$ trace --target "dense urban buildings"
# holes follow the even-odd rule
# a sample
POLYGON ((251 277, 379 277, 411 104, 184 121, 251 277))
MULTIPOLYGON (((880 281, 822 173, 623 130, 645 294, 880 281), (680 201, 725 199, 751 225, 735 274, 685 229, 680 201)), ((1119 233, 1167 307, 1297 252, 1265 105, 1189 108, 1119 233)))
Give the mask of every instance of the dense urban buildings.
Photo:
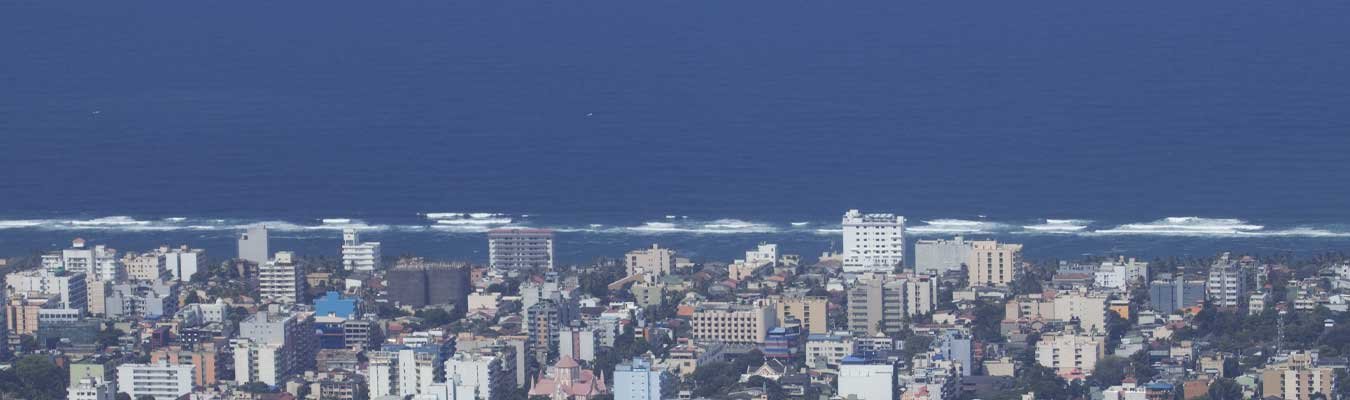
MULTIPOLYGON (((614 249, 616 257, 579 265, 546 265, 511 257, 494 268, 490 254, 476 261, 438 261, 412 256, 384 259, 352 232, 332 228, 330 252, 311 256, 282 249, 263 262, 206 259, 215 254, 185 246, 127 253, 74 240, 70 248, 40 252, 4 274, 0 374, 44 364, 70 375, 50 396, 0 394, 7 397, 100 399, 125 395, 213 400, 333 399, 502 400, 525 398, 592 399, 957 400, 963 398, 1072 398, 1071 391, 1109 399, 1166 399, 1224 393, 1223 397, 1312 399, 1345 392, 1341 379, 1350 345, 1340 339, 1350 321, 1350 259, 1322 258, 1295 264, 1249 256, 1144 260, 1118 255, 1059 261, 1022 259, 1022 245, 961 237, 915 242, 915 267, 904 266, 904 251, 887 246, 903 242, 903 218, 852 211, 853 253, 826 253, 814 261, 790 253, 792 249, 757 239, 734 261, 682 256, 659 244, 638 250, 614 249)), ((489 241, 524 233, 533 260, 552 260, 553 238, 532 229, 487 232, 489 241)), ((266 247, 257 229, 241 234, 241 247, 266 247)))

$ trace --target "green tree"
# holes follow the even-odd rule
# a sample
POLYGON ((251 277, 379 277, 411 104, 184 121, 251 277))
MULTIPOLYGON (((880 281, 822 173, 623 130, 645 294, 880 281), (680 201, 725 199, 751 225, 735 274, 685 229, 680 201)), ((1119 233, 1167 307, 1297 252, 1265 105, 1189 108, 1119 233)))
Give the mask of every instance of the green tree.
POLYGON ((66 398, 66 391, 68 375, 47 357, 36 355, 30 355, 19 360, 14 366, 15 376, 21 384, 19 392, 23 397, 35 400, 54 400, 66 398))
POLYGON ((1131 369, 1131 364, 1130 360, 1122 357, 1112 356, 1107 356, 1102 358, 1096 363, 1092 378, 1096 385, 1106 387, 1119 385, 1131 369))
POLYGON ((1208 390, 1208 395, 1211 400, 1243 400, 1243 395, 1242 388, 1233 379, 1225 378, 1221 378, 1212 383, 1208 390))

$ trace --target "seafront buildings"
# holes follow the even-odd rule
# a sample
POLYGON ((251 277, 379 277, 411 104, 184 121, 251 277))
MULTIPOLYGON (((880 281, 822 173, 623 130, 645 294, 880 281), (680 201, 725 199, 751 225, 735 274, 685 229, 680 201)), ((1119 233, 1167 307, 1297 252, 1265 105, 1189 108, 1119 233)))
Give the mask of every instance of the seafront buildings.
POLYGON ((1118 399, 1193 398, 1216 388, 1243 396, 1306 399, 1344 391, 1339 372, 1350 349, 1340 339, 1350 301, 1350 260, 1296 265, 1243 256, 1145 262, 1117 255, 1051 263, 1022 257, 1023 246, 985 238, 922 240, 915 244, 915 266, 904 266, 902 217, 851 211, 852 257, 828 253, 815 260, 793 255, 791 246, 755 238, 735 246, 747 250, 726 261, 656 244, 636 250, 619 248, 592 263, 555 265, 552 235, 536 230, 495 230, 482 236, 502 253, 436 260, 378 255, 350 231, 340 232, 343 246, 318 255, 280 250, 261 263, 239 258, 206 259, 213 254, 244 255, 267 246, 260 229, 241 234, 240 249, 208 253, 184 246, 129 253, 73 241, 71 247, 42 253, 5 272, 1 356, 13 354, 10 370, 48 364, 70 376, 65 393, 40 396, 104 400, 116 392, 161 398, 234 399, 332 399, 499 400, 530 397, 564 400, 612 397, 619 399, 733 398, 927 400, 1000 397, 1060 398, 1071 389, 1118 399), (1137 375, 1103 384, 1096 378, 1117 376, 1120 366, 1137 375), (1259 352, 1235 353, 1235 335, 1259 352), (1045 393, 1030 393, 1023 379, 1036 379, 1045 393))

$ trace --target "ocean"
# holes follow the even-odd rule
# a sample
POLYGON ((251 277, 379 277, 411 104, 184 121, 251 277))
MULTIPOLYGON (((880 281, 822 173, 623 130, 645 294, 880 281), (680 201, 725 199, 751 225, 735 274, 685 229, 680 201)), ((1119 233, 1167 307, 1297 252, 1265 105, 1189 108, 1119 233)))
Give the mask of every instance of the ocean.
POLYGON ((336 257, 342 227, 357 226, 389 254, 485 261, 486 229, 503 225, 557 228, 559 260, 576 264, 660 242, 696 259, 727 260, 765 240, 810 258, 837 245, 840 216, 849 208, 906 215, 912 238, 964 236, 1025 243, 1028 258, 1073 258, 1085 255, 1206 256, 1219 252, 1313 254, 1350 248, 1350 162, 1350 3, 1324 0, 1297 2, 1229 1, 1098 3, 1062 0, 1026 2, 850 1, 455 1, 129 2, 9 0, 0 8, 0 257, 62 248, 76 235, 126 251, 189 243, 222 258, 234 254, 233 234, 247 225, 264 223, 274 228, 275 248, 336 257))

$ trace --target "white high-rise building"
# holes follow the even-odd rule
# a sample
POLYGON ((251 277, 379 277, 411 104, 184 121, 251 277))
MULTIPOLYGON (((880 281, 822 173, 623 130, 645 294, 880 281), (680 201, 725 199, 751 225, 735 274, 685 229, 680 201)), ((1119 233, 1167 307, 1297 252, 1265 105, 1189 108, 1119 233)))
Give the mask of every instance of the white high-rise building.
POLYGON ((1123 291, 1127 290, 1130 285, 1138 283, 1145 284, 1148 278, 1148 263, 1131 258, 1127 260, 1122 256, 1118 260, 1103 262, 1094 273, 1094 285, 1098 287, 1115 289, 1123 291))
POLYGON ((58 308, 78 310, 82 312, 87 310, 88 304, 87 300, 88 290, 86 286, 86 275, 82 272, 55 275, 45 270, 34 270, 8 274, 5 278, 5 284, 15 292, 37 292, 48 295, 58 296, 60 303, 58 308))
POLYGON ((671 384, 665 371, 659 368, 654 368, 650 361, 640 358, 635 358, 630 361, 617 365, 614 370, 614 385, 613 396, 615 400, 662 400, 662 389, 671 384))
POLYGON ((124 364, 117 367, 117 388, 120 393, 126 393, 133 398, 141 396, 150 396, 158 400, 174 400, 193 391, 193 365, 171 365, 164 361, 157 364, 124 364))
POLYGON ((847 211, 842 220, 843 236, 843 271, 847 273, 878 272, 890 272, 903 265, 905 252, 904 237, 904 217, 891 214, 863 214, 857 209, 847 211))
POLYGON ((432 394, 438 391, 434 382, 437 366, 441 365, 443 359, 433 346, 411 348, 403 346, 387 346, 383 349, 370 352, 367 368, 367 379, 369 391, 372 398, 391 395, 396 395, 402 397, 432 394))
POLYGON ((495 270, 513 270, 537 268, 551 271, 554 267, 554 235, 551 229, 501 228, 489 231, 489 259, 490 267, 495 270))
POLYGON ((112 382, 102 382, 96 378, 87 376, 82 378, 68 389, 69 394, 68 400, 114 400, 116 396, 116 385, 112 382))
POLYGON ((373 271, 381 268, 381 243, 377 242, 361 242, 359 234, 355 229, 348 228, 343 230, 343 244, 341 249, 343 265, 344 269, 350 271, 373 271))
POLYGON ((247 231, 241 234, 238 239, 238 259, 250 261, 260 266, 268 262, 269 253, 268 232, 266 226, 255 226, 247 229, 247 231))
POLYGON ((446 383, 454 385, 455 400, 487 400, 495 398, 501 393, 493 393, 493 388, 503 383, 496 380, 505 379, 502 358, 459 352, 444 363, 446 383))
POLYGON ((869 360, 856 356, 851 356, 843 359, 840 366, 838 381, 838 396, 842 398, 854 397, 858 400, 890 400, 895 398, 895 389, 894 384, 895 366, 883 360, 869 360))
POLYGON ((301 281, 302 277, 295 262, 293 252, 284 251, 276 253, 275 258, 259 266, 259 288, 262 299, 282 303, 297 303, 301 290, 301 281))
POLYGON ((1231 260, 1227 252, 1209 268, 1206 285, 1206 294, 1208 303, 1220 308, 1235 308, 1240 306, 1247 296, 1250 285, 1248 271, 1235 261, 1231 260))
POLYGON ((1036 345, 1036 360, 1042 366, 1054 369, 1061 375, 1081 374, 1088 375, 1092 374, 1099 359, 1105 355, 1105 336, 1093 334, 1078 334, 1066 332, 1053 332, 1043 335, 1036 345))
POLYGON ((164 255, 165 267, 170 277, 181 282, 189 282, 199 269, 199 261, 204 261, 204 250, 200 249, 190 249, 188 246, 184 245, 176 249, 171 249, 166 246, 160 248, 159 253, 164 255))

